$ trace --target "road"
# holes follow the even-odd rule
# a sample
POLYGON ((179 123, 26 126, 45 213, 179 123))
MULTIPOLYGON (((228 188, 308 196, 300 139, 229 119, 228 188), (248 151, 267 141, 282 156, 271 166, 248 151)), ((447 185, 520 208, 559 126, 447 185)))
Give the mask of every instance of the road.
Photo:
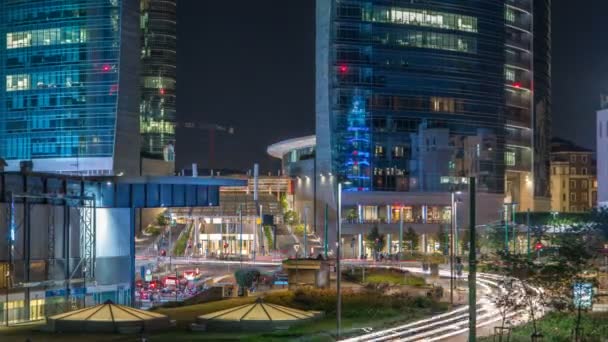
MULTIPOLYGON (((443 314, 387 329, 371 332, 355 337, 343 340, 348 342, 413 341, 466 341, 468 334, 468 314, 469 306, 465 305, 443 314)), ((490 274, 478 274, 477 284, 478 288, 478 300, 476 304, 477 318, 476 326, 478 331, 484 328, 491 328, 499 323, 502 319, 500 312, 492 302, 491 297, 500 290, 498 281, 503 278, 490 274)), ((507 313, 507 318, 518 322, 526 321, 526 308, 507 313)), ((418 268, 402 267, 402 269, 415 273, 424 273, 418 268)), ((440 276, 449 276, 449 271, 441 270, 440 276)), ((524 286, 519 282, 517 286, 524 286)))
MULTIPOLYGON (((466 341, 468 334, 468 305, 462 305, 449 312, 391 328, 372 332, 368 330, 366 334, 344 340, 349 342, 386 341, 466 341)), ((492 297, 501 291, 501 283, 502 277, 490 274, 478 273, 477 278, 478 300, 476 304, 478 335, 481 330, 487 330, 499 325, 502 318, 498 309, 493 303, 492 297)), ((196 267, 204 268, 211 275, 230 274, 241 265, 241 261, 234 261, 197 258, 172 258, 172 264, 181 269, 196 267)), ((414 273, 421 273, 426 274, 416 262, 384 263, 369 262, 357 260, 345 260, 345 267, 352 265, 371 267, 397 268, 414 273)), ((274 269, 280 267, 282 261, 269 259, 262 261, 242 261, 243 265, 274 269)), ((507 319, 517 323, 527 322, 527 308, 507 313, 507 319)), ((156 261, 156 258, 148 257, 138 257, 137 263, 148 263, 156 261)), ((450 272, 446 269, 440 269, 439 276, 449 278, 450 272)), ((542 316, 543 308, 535 308, 542 316)), ((461 279, 466 279, 467 275, 465 271, 461 279)), ((516 282, 517 286, 525 286, 520 282, 516 282)), ((538 288, 533 290, 539 292, 538 288)))

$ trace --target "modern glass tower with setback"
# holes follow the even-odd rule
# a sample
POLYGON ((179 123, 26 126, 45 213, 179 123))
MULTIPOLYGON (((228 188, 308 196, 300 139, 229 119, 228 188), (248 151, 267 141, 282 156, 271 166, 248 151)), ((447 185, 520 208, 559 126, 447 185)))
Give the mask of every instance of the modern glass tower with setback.
POLYGON ((20 160, 32 160, 36 171, 50 171, 89 175, 102 174, 137 174, 139 167, 139 109, 140 17, 139 1, 115 0, 0 0, 0 131, 0 155, 9 163, 8 170, 18 169, 20 160))
POLYGON ((548 172, 546 154, 550 130, 550 1, 512 0, 436 0, 422 1, 400 0, 325 0, 317 2, 317 75, 316 92, 317 170, 326 175, 335 175, 348 192, 447 192, 461 177, 476 176, 480 192, 494 194, 505 194, 522 207, 535 208, 535 198, 548 196, 548 172))
POLYGON ((176 44, 176 0, 141 0, 142 59, 141 101, 140 105, 142 145, 142 152, 144 157, 172 161, 172 150, 175 138, 176 104, 175 100, 176 90, 176 44))

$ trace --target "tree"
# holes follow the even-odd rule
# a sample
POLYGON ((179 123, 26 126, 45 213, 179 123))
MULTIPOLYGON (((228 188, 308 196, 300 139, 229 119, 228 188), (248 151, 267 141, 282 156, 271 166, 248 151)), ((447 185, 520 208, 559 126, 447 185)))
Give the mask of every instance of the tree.
MULTIPOLYGON (((534 259, 528 258, 527 254, 513 254, 503 250, 499 253, 504 261, 500 268, 502 273, 507 276, 519 279, 523 282, 523 298, 532 321, 535 336, 540 334, 536 322, 539 316, 538 309, 546 305, 553 306, 556 310, 574 309, 572 289, 575 283, 581 281, 581 277, 589 267, 593 252, 588 241, 593 232, 586 227, 575 226, 566 228, 552 234, 552 246, 547 246, 542 256, 534 259)), ((538 238, 547 241, 549 237, 545 235, 538 238)), ((537 235, 542 231, 536 231, 537 235)))
POLYGON ((292 210, 289 210, 284 213, 284 222, 289 225, 294 225, 298 223, 299 221, 299 217, 296 212, 292 210))
POLYGON ((444 255, 448 255, 448 248, 449 244, 448 239, 448 235, 446 232, 445 226, 441 224, 440 223, 439 228, 437 234, 437 243, 438 241, 440 247, 439 248, 440 252, 444 255))
MULTIPOLYGON (((501 322, 500 327, 495 328, 498 332, 499 341, 503 341, 505 332, 507 332, 507 336, 510 329, 507 325, 507 317, 509 313, 519 310, 525 307, 519 296, 522 290, 521 285, 516 279, 506 277, 499 281, 498 285, 499 289, 498 293, 491 295, 491 300, 498 310, 501 318, 501 322)), ((505 338, 508 342, 509 337, 505 338)))
POLYGON ((287 195, 283 193, 282 195, 281 193, 279 204, 280 204, 281 212, 285 213, 286 212, 288 211, 289 205, 287 198, 287 195))
POLYGON ((165 213, 161 213, 156 216, 156 225, 161 226, 161 227, 166 226, 169 224, 169 220, 167 218, 164 214, 165 213))
POLYGON ((419 235, 410 225, 404 235, 404 240, 406 248, 411 248, 412 252, 418 250, 419 244, 419 235))
POLYGON ((356 210, 354 209, 349 209, 346 213, 346 218, 348 222, 353 223, 357 221, 358 219, 358 214, 356 210))
POLYGON ((379 233, 379 230, 377 226, 374 226, 370 232, 366 235, 366 239, 368 246, 371 246, 375 253, 376 252, 380 252, 383 248, 385 244, 385 237, 384 235, 379 233))
POLYGON ((235 271, 234 275, 237 283, 241 290, 239 292, 240 294, 242 289, 249 288, 259 279, 260 275, 259 269, 251 268, 243 268, 235 271))

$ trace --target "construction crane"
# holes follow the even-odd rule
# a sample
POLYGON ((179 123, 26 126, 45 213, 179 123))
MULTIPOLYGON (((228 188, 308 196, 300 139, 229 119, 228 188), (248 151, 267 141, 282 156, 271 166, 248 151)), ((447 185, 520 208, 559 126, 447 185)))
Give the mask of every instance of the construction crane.
POLYGON ((176 123, 176 128, 197 129, 203 130, 207 130, 209 135, 209 155, 209 168, 212 169, 214 165, 215 159, 215 131, 223 132, 230 135, 234 135, 234 128, 230 126, 224 126, 217 124, 213 124, 197 122, 180 122, 176 123))

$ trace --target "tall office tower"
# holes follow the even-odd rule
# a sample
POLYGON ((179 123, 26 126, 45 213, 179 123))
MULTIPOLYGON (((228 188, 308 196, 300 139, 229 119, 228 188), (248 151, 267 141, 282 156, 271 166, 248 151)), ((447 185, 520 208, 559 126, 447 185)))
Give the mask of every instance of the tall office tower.
POLYGON ((7 171, 19 169, 20 161, 33 161, 34 170, 92 175, 99 174, 137 174, 139 170, 139 77, 140 44, 139 39, 139 5, 136 1, 118 0, 99 1, 95 0, 0 0, 0 76, 3 80, 0 87, 0 154, 8 163, 7 171))
POLYGON ((359 224, 378 222, 393 223, 402 212, 415 224, 442 223, 456 205, 449 200, 449 194, 463 187, 463 177, 476 176, 478 193, 485 198, 480 202, 487 217, 477 219, 481 223, 498 220, 506 193, 509 203, 518 202, 516 210, 535 209, 535 197, 545 197, 548 207, 548 150, 550 102, 550 2, 525 0, 319 0, 317 4, 316 81, 316 169, 321 175, 334 177, 333 185, 317 188, 319 202, 335 203, 335 182, 341 182, 345 188, 343 204, 353 210, 359 224), (539 12, 537 22, 533 19, 535 11, 539 12), (540 69, 536 78, 535 68, 540 69))
POLYGON ((142 56, 142 70, 140 116, 141 132, 143 140, 142 145, 142 155, 144 162, 142 171, 146 173, 151 160, 160 160, 170 164, 173 170, 176 111, 176 47, 177 43, 176 34, 176 0, 141 0, 142 56))
POLYGON ((505 123, 504 108, 504 5, 502 1, 427 1, 423 3, 408 1, 318 1, 317 80, 317 129, 318 149, 329 152, 328 156, 320 156, 319 164, 331 160, 331 169, 348 181, 348 191, 438 191, 445 188, 442 177, 478 174, 483 190, 502 194, 504 185, 502 153, 505 123))
POLYGON ((550 209, 549 202, 550 195, 549 182, 550 145, 551 133, 551 6, 550 0, 506 0, 505 5, 505 21, 506 33, 505 49, 506 53, 505 76, 506 110, 507 115, 505 160, 507 168, 506 179, 506 192, 507 202, 517 203, 519 211, 529 209, 542 211, 550 209))

